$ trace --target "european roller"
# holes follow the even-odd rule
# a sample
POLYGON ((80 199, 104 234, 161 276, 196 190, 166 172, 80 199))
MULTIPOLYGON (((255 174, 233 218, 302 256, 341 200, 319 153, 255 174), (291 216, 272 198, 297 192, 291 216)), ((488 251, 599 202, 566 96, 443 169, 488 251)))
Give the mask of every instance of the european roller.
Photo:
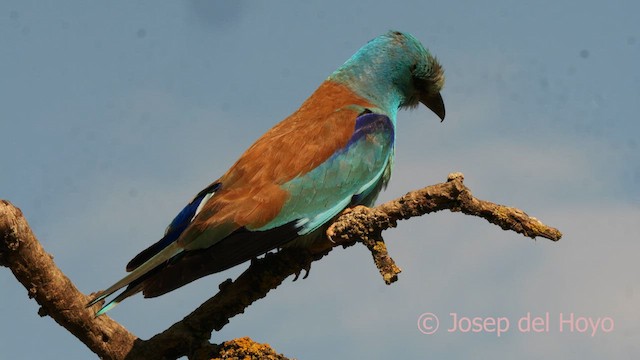
POLYGON ((347 207, 362 205, 370 206, 389 181, 393 162, 397 110, 424 104, 443 120, 445 116, 445 107, 440 92, 444 83, 443 69, 434 56, 414 37, 405 33, 392 31, 372 39, 326 79, 298 110, 266 132, 236 161, 226 173, 199 192, 173 220, 167 228, 163 238, 134 257, 125 267, 129 274, 105 290, 98 293, 88 306, 93 305, 123 288, 127 288, 104 305, 95 315, 100 316, 126 298, 141 291, 145 297, 157 297, 204 276, 227 269, 274 249, 286 246, 303 246, 324 233, 329 223, 347 207))

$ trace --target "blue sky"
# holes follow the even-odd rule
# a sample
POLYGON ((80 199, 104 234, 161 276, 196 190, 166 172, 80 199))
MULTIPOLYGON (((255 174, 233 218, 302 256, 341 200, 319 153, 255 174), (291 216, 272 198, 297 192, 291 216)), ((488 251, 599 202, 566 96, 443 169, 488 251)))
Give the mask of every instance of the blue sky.
MULTIPOLYGON (((412 33, 439 58, 446 71, 445 100, 448 118, 442 124, 425 108, 399 113, 395 169, 391 184, 380 200, 388 200, 423 186, 444 181, 449 172, 461 171, 477 197, 518 207, 565 232, 561 242, 533 241, 471 217, 445 212, 407 221, 385 235, 391 253, 403 271, 398 282, 386 287, 363 246, 337 251, 314 265, 308 280, 285 283, 213 336, 214 343, 245 335, 270 344, 279 352, 303 359, 346 358, 537 358, 630 359, 640 356, 640 290, 637 227, 640 216, 640 123, 637 119, 640 112, 640 29, 636 20, 640 5, 633 1, 557 1, 341 2, 233 2, 201 1, 65 2, 4 1, 0 7, 0 97, 3 101, 0 122, 0 196, 21 208, 41 241, 63 271, 86 293, 103 288, 123 276, 126 261, 159 238, 172 217, 197 191, 222 174, 257 137, 294 110, 334 70, 368 40, 392 28, 412 33), (451 327, 450 312, 470 317, 508 317, 513 324, 528 312, 535 315, 550 314, 550 331, 539 334, 523 333, 513 328, 499 338, 493 333, 450 333, 442 328, 434 335, 423 335, 416 327, 419 314, 436 313, 443 327, 451 327), (616 323, 613 331, 594 335, 558 331, 560 313, 594 319, 608 317, 616 323)), ((33 358, 46 352, 52 358, 87 359, 92 353, 49 318, 38 318, 36 305, 7 270, 0 270, 0 347, 4 358, 33 358)), ((109 314, 143 339, 165 329, 215 293, 218 283, 241 272, 246 265, 203 279, 158 299, 132 298, 109 314)))

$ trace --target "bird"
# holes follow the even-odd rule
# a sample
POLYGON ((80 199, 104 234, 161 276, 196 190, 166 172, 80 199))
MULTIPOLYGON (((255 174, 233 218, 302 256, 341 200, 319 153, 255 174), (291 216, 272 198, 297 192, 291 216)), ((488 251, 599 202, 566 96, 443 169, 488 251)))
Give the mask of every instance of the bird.
POLYGON ((87 306, 92 306, 124 288, 116 297, 106 303, 95 313, 96 317, 105 313, 130 296, 142 291, 145 298, 160 296, 204 276, 222 271, 278 248, 289 246, 307 246, 324 233, 331 221, 347 208, 359 205, 371 206, 390 178, 394 160, 397 114, 399 109, 412 109, 422 103, 443 121, 445 117, 445 107, 441 93, 444 83, 444 70, 436 58, 411 34, 391 30, 369 41, 326 79, 299 108, 256 140, 223 175, 199 192, 172 220, 161 239, 135 256, 126 266, 127 275, 105 290, 97 292, 87 306))

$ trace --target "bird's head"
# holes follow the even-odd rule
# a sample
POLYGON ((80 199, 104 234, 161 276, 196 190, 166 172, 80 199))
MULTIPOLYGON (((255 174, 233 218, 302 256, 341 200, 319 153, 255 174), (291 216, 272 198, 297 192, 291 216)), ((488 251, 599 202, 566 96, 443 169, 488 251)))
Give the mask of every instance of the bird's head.
POLYGON ((403 108, 412 108, 421 103, 425 105, 444 121, 445 109, 440 92, 443 87, 445 79, 443 69, 435 57, 415 38, 411 35, 395 31, 390 31, 371 40, 356 53, 341 67, 331 75, 330 79, 344 83, 366 98, 390 107, 403 108))
POLYGON ((413 89, 403 106, 417 106, 418 102, 423 104, 432 111, 443 121, 445 117, 445 106, 440 92, 444 86, 445 78, 443 69, 435 57, 428 52, 416 39, 409 35, 398 33, 400 36, 404 36, 407 42, 413 42, 418 49, 416 49, 417 56, 416 56, 413 64, 410 68, 413 89))

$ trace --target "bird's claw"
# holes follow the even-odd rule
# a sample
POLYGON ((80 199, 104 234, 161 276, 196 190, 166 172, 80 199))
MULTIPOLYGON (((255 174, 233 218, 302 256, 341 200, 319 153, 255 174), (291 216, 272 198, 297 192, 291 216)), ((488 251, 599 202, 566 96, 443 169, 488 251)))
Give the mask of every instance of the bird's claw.
POLYGON ((304 267, 296 272, 293 281, 297 281, 303 269, 305 271, 305 275, 302 278, 303 280, 307 278, 309 275, 311 266, 311 262, 304 267))

